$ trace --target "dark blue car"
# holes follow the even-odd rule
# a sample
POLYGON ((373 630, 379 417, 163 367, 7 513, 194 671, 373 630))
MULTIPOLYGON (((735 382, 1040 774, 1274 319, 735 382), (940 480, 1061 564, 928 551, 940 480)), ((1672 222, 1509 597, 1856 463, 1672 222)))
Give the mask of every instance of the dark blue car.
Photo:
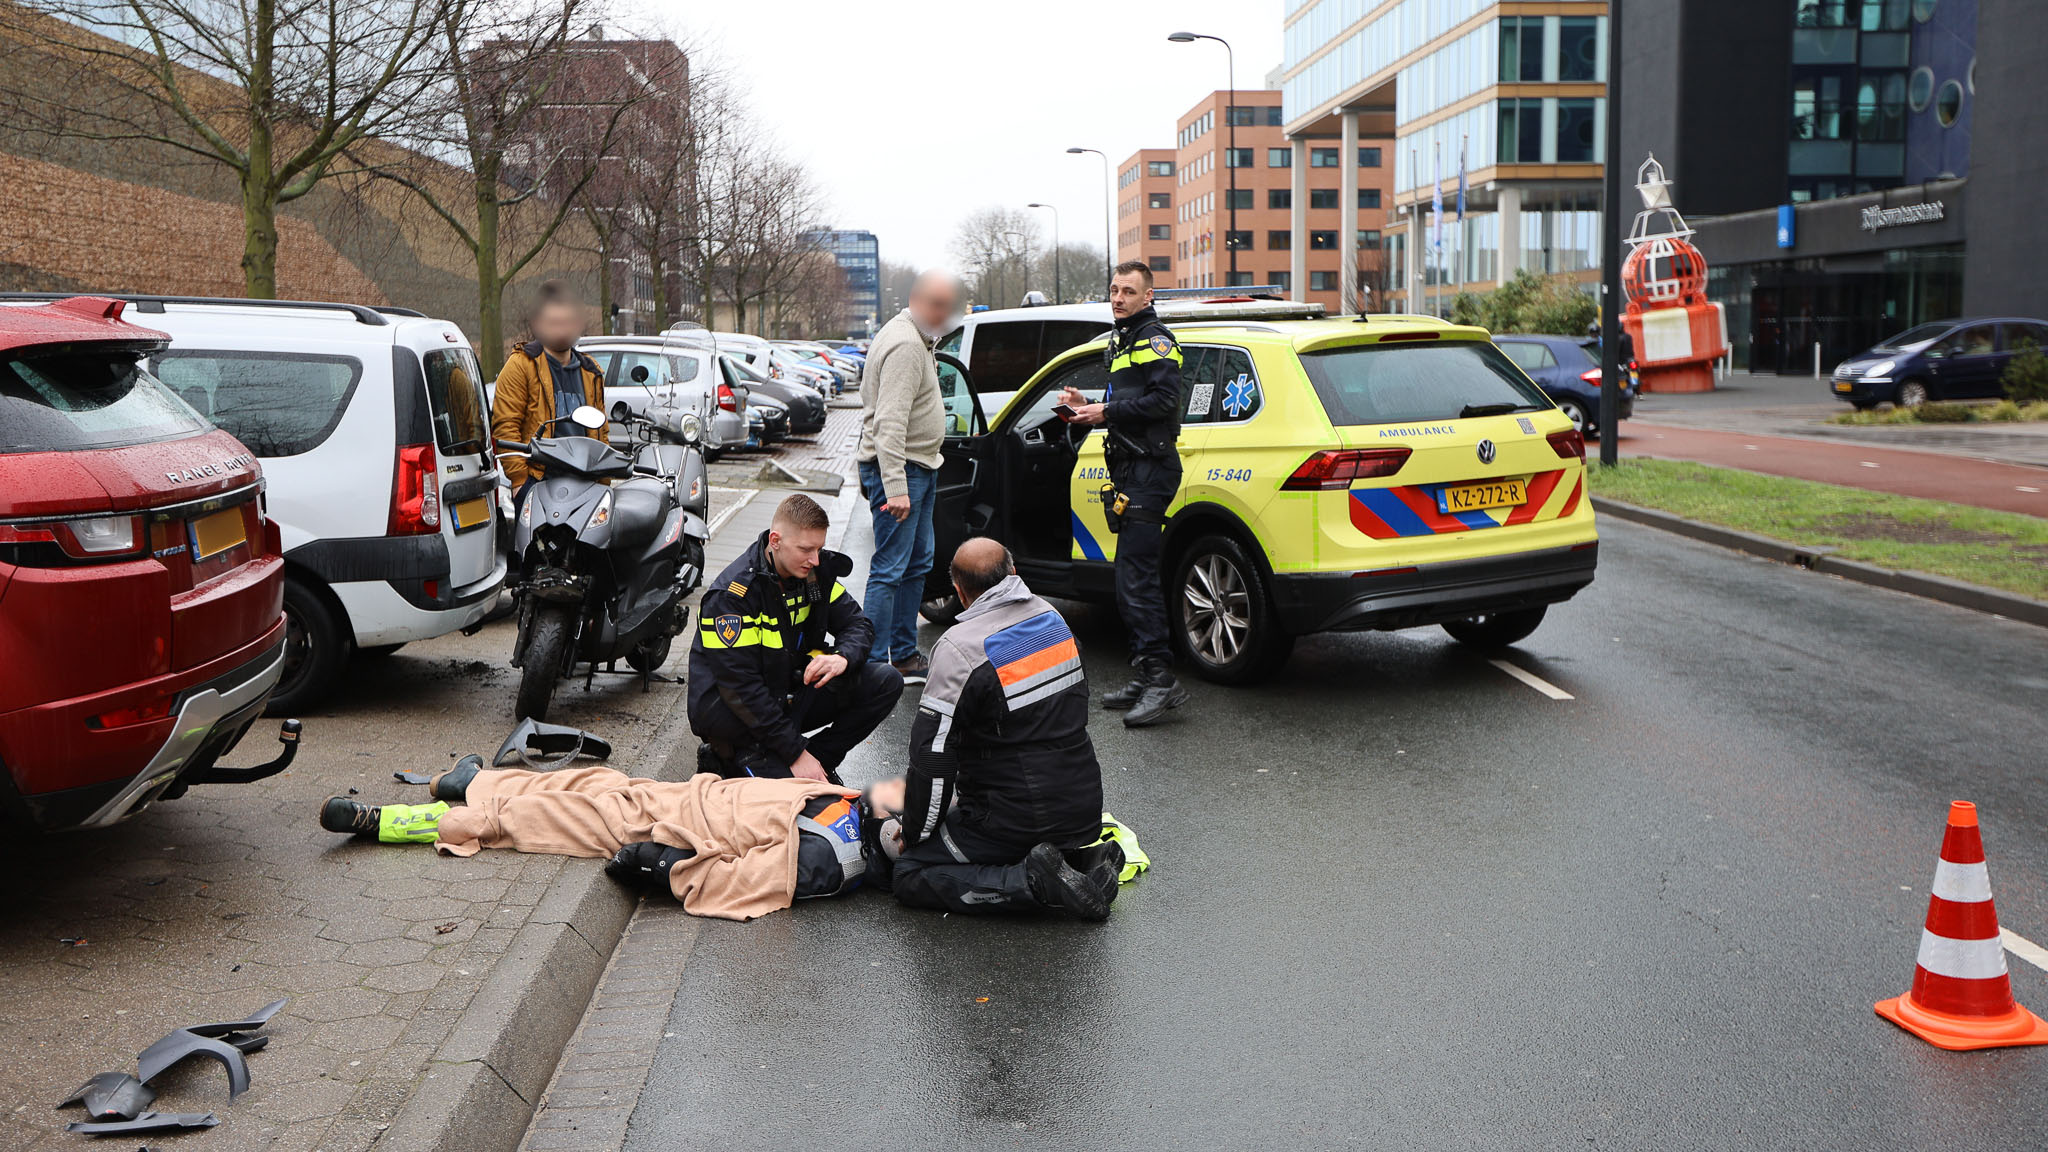
POLYGON ((2003 372, 2014 354, 2028 344, 2048 350, 2048 322, 2023 318, 1973 318, 1920 324, 1840 363, 1835 370, 1830 386, 1833 395, 1861 409, 1887 402, 1913 408, 1929 401, 2003 396, 2003 372))
MULTIPOLYGON (((1558 406, 1581 432, 1592 436, 1597 430, 1599 406, 1599 357, 1597 345, 1580 337, 1541 335, 1499 335, 1494 341, 1558 406)), ((1632 386, 1623 388, 1619 397, 1619 419, 1631 417, 1638 389, 1632 386)))

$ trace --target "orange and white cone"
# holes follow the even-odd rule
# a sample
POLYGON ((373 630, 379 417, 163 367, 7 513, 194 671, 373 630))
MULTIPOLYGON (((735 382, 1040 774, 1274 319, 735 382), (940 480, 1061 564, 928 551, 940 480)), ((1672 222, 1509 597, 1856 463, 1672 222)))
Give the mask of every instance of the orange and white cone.
POLYGON ((1952 804, 1937 867, 1911 989, 1904 995, 1875 1004, 1876 1012, 1939 1048, 1958 1050, 2048 1043, 2048 1022, 2014 1002, 1974 804, 1958 800, 1952 804))

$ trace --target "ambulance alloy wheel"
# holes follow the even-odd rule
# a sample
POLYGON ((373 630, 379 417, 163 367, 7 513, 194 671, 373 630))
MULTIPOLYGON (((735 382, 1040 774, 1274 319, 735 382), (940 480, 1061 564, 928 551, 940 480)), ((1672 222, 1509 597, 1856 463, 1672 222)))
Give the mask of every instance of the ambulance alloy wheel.
POLYGON ((1215 683, 1236 684, 1261 680, 1285 662, 1295 638, 1283 630, 1257 566, 1237 541, 1225 535, 1202 537, 1176 559, 1167 588, 1168 633, 1177 654, 1194 673, 1215 683))

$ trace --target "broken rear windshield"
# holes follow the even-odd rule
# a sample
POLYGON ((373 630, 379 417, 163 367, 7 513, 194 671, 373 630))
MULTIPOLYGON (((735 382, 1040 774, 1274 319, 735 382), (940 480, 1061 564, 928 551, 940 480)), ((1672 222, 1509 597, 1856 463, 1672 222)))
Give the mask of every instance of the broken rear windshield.
POLYGON ((70 349, 42 352, 33 349, 0 356, 0 452, 61 451, 106 448, 165 440, 205 431, 210 425, 141 366, 134 352, 70 349))

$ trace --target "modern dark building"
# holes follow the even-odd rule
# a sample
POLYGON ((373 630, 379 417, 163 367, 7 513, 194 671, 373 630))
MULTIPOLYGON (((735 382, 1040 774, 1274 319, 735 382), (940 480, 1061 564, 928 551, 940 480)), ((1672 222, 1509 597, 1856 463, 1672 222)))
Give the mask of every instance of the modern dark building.
POLYGON ((2036 207, 2048 160, 2036 143, 2048 126, 2048 78, 2039 59, 2048 41, 2048 4, 2038 0, 1630 0, 1623 29, 1622 158, 1631 166, 1653 152, 1676 183, 1676 197, 1710 266, 1709 295, 1725 306, 1736 363, 1756 371, 1812 372, 1817 344, 1823 367, 1921 321, 1971 314, 2048 316, 2048 231, 2036 207))
POLYGON ((881 322, 878 240, 874 233, 864 230, 822 230, 806 234, 806 239, 814 241, 820 249, 833 257, 844 275, 846 290, 846 335, 855 338, 872 336, 881 322))

